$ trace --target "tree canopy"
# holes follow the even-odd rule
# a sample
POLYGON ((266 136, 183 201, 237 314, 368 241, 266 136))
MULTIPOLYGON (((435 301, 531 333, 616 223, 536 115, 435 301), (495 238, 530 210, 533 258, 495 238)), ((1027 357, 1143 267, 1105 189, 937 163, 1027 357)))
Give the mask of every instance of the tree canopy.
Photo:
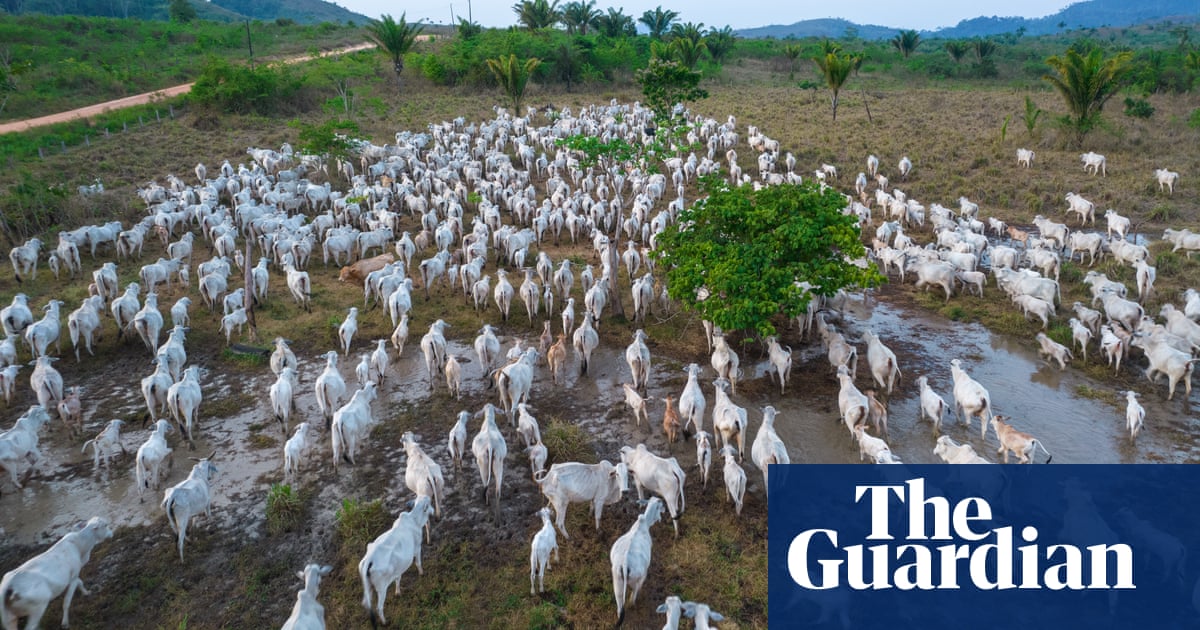
POLYGON ((518 21, 522 26, 532 30, 552 27, 562 19, 562 13, 558 7, 558 0, 551 2, 547 0, 523 0, 512 7, 518 21))
POLYGON ((1098 123, 1104 104, 1120 89, 1122 76, 1128 71, 1132 53, 1128 51, 1118 53, 1107 59, 1099 48, 1094 48, 1085 55, 1070 47, 1062 57, 1052 56, 1045 61, 1057 74, 1042 77, 1059 92, 1067 106, 1068 113, 1063 119, 1067 126, 1074 130, 1079 140, 1098 123))
POLYGON ((915 51, 919 44, 921 38, 919 33, 915 30, 901 30, 890 42, 906 59, 915 51))
POLYGON ((672 25, 678 17, 679 13, 670 9, 664 10, 661 5, 652 10, 648 10, 644 12, 638 21, 647 27, 649 34, 652 39, 661 39, 663 35, 671 29, 672 25))
POLYGON ((498 83, 512 104, 514 116, 519 116, 525 88, 529 78, 542 61, 536 57, 522 60, 511 54, 506 57, 502 57, 487 60, 487 64, 498 83))
POLYGON ((852 71, 861 64, 861 58, 851 54, 845 54, 835 51, 813 58, 824 81, 831 92, 832 117, 835 122, 836 118, 840 91, 852 71))
POLYGON ((402 14, 401 18, 397 21, 390 14, 383 14, 380 20, 371 20, 367 27, 367 37, 376 44, 378 48, 385 52, 393 62, 393 68, 399 83, 404 67, 404 56, 414 45, 417 37, 424 28, 420 23, 410 24, 406 22, 406 14, 402 14))
POLYGON ((670 118, 674 105, 707 98, 707 91, 698 87, 701 77, 700 73, 691 69, 677 61, 658 58, 652 58, 644 69, 638 70, 635 74, 635 78, 642 87, 646 105, 653 110, 660 123, 670 118))
POLYGON ((872 287, 885 280, 873 266, 860 267, 848 262, 865 256, 856 216, 843 214, 844 197, 832 189, 823 190, 812 184, 769 186, 756 191, 750 186, 732 187, 722 180, 713 178, 702 182, 703 196, 660 235, 655 252, 660 268, 665 269, 670 296, 725 330, 753 330, 764 336, 776 332, 772 320, 779 314, 792 318, 805 310, 812 295, 832 296, 843 287, 872 287), (804 281, 814 287, 811 292, 798 285, 804 281))

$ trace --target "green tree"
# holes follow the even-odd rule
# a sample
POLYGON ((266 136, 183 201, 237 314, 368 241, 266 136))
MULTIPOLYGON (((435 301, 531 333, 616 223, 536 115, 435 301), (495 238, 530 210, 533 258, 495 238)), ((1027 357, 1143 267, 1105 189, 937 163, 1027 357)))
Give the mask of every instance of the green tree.
POLYGON ((567 26, 568 33, 572 34, 587 35, 589 28, 597 27, 597 21, 602 14, 595 6, 595 0, 589 0, 585 2, 581 0, 576 0, 563 5, 561 21, 567 26))
POLYGON ((638 70, 635 74, 635 80, 641 85, 645 103, 655 114, 660 126, 670 119, 672 110, 675 104, 683 104, 708 97, 708 92, 698 87, 701 77, 700 73, 693 70, 676 61, 652 57, 645 68, 638 70))
POLYGON ((577 43, 563 42, 555 50, 553 58, 554 66, 554 75, 565 83, 568 93, 572 90, 573 83, 577 81, 583 64, 583 51, 577 43))
POLYGON ((188 23, 194 20, 198 17, 195 7, 191 4, 189 0, 171 0, 168 7, 168 13, 171 21, 181 23, 188 23))
POLYGON ((910 56, 917 48, 920 42, 920 34, 915 30, 902 30, 891 40, 891 44, 906 58, 910 56))
POLYGON ((0 7, 2 7, 11 15, 19 15, 23 9, 24 0, 0 0, 0 7))
POLYGON ((368 38, 374 42, 378 48, 387 54, 392 61, 397 80, 398 88, 401 84, 401 79, 404 68, 404 57, 414 45, 418 36, 423 29, 423 25, 419 23, 411 24, 406 23, 406 14, 402 13, 401 17, 397 22, 390 14, 383 14, 380 20, 370 20, 366 28, 368 38))
POLYGON ((976 57, 979 62, 983 62, 991 57, 997 49, 997 45, 994 41, 987 39, 977 38, 971 41, 972 50, 975 52, 976 57))
POLYGON ((1032 138, 1035 133, 1036 123, 1042 112, 1036 105, 1031 97, 1027 95, 1025 97, 1025 110, 1022 116, 1022 119, 1026 127, 1028 135, 1032 138))
POLYGON ((718 63, 722 63, 727 55, 731 52, 735 45, 737 38, 730 26, 727 25, 721 29, 711 28, 704 37, 703 42, 714 62, 718 63))
POLYGON ((831 100, 833 120, 836 121, 836 115, 839 102, 839 93, 845 82, 856 65, 856 60, 854 55, 831 52, 821 56, 815 57, 814 60, 826 85, 832 91, 831 100))
POLYGON ((751 186, 732 187, 718 178, 702 182, 702 196, 659 236, 655 252, 660 269, 665 269, 669 295, 724 330, 752 330, 763 336, 775 333, 773 319, 780 315, 791 318, 803 312, 813 295, 831 296, 844 287, 874 287, 885 280, 872 265, 862 268, 847 262, 865 256, 856 216, 843 214, 844 196, 830 188, 824 191, 811 183, 765 187, 757 191, 751 186), (814 287, 811 292, 797 284, 804 282, 814 287))
POLYGON ((28 60, 13 60, 10 49, 0 50, 0 114, 2 114, 10 97, 21 89, 19 80, 21 76, 30 72, 33 68, 32 62, 28 60))
POLYGON ((707 49, 706 42, 702 40, 694 40, 687 38, 678 38, 671 41, 670 46, 671 56, 688 69, 694 69, 707 49))
POLYGON ((551 2, 544 0, 523 0, 511 7, 517 16, 518 23, 528 29, 533 30, 552 27, 562 19, 562 15, 558 8, 558 0, 551 2))
POLYGON ((515 55, 511 54, 506 57, 502 57, 486 60, 488 67, 512 104, 513 116, 519 116, 521 103, 523 99, 525 88, 529 78, 542 61, 537 58, 531 58, 519 61, 515 55))
POLYGON ((631 37, 636 35, 636 25, 632 17, 623 13, 622 9, 609 8, 606 13, 597 18, 596 29, 605 36, 612 38, 623 37, 627 36, 631 37))
POLYGON ((664 10, 661 5, 652 10, 648 10, 644 12, 638 21, 647 27, 651 38, 657 40, 662 38, 665 34, 671 30, 672 26, 679 15, 678 12, 671 10, 664 10))
POLYGON ((958 40, 946 41, 943 47, 956 63, 961 63, 961 62, 971 48, 971 46, 966 42, 958 40))
POLYGON ((670 30, 670 35, 672 39, 678 39, 683 38, 688 39, 695 43, 701 42, 704 36, 704 23, 697 23, 688 22, 686 23, 677 23, 673 24, 670 30))
POLYGON ((1103 106, 1120 88, 1122 79, 1129 69, 1132 51, 1119 52, 1106 60, 1100 48, 1093 49, 1085 57, 1072 48, 1068 48, 1063 56, 1052 56, 1045 61, 1056 74, 1043 76, 1061 95, 1069 111, 1062 119, 1065 125, 1074 132, 1076 141, 1080 141, 1099 122, 1103 106))
POLYGON ((457 27, 457 31, 460 38, 469 40, 480 34, 483 29, 481 25, 476 22, 472 22, 465 18, 460 18, 457 27))
POLYGON ((782 49, 783 55, 788 61, 789 75, 789 81, 794 80, 794 76, 797 63, 803 51, 803 47, 799 44, 792 43, 784 45, 782 49))

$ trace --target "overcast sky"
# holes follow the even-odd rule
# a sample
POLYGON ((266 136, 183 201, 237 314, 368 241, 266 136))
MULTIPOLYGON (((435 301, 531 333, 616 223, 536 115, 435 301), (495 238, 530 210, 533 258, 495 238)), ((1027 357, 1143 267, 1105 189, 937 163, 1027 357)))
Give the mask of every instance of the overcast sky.
MULTIPOLYGON (((960 20, 982 16, 1003 16, 1042 17, 1056 12, 1073 2, 1065 0, 844 0, 832 4, 809 0, 793 3, 776 0, 735 0, 731 2, 714 2, 710 0, 696 0, 689 2, 654 0, 620 0, 616 2, 597 0, 596 7, 604 12, 610 7, 621 8, 636 19, 645 11, 659 6, 678 12, 680 21, 702 23, 706 26, 748 28, 773 24, 790 24, 801 20, 837 17, 857 23, 909 29, 932 29, 957 25, 960 20)), ((455 18, 468 16, 468 0, 332 0, 337 4, 372 18, 388 13, 397 18, 404 12, 411 23, 420 20, 436 23, 450 23, 452 11, 455 18)), ((476 22, 489 27, 502 27, 515 24, 514 1, 475 0, 470 3, 471 15, 476 22)))

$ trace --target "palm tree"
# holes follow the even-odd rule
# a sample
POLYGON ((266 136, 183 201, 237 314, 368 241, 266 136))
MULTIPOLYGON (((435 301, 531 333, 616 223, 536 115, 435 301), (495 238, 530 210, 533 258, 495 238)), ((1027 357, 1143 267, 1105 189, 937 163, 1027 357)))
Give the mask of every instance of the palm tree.
POLYGON ((589 0, 585 2, 581 0, 576 0, 563 5, 561 21, 567 26, 568 32, 572 34, 587 35, 589 27, 596 27, 598 20, 602 14, 595 6, 595 0, 589 0))
POLYGON ((625 36, 632 36, 636 35, 636 26, 632 17, 624 14, 622 9, 609 8, 606 14, 599 16, 596 21, 596 27, 603 35, 613 38, 625 36))
POLYGON ((684 38, 689 39, 696 43, 702 40, 704 35, 703 31, 704 27, 704 23, 695 23, 690 22, 686 23, 674 23, 669 31, 672 39, 684 38))
POLYGON ((838 104, 839 92, 857 63, 853 55, 831 52, 821 56, 815 57, 814 60, 821 72, 825 82, 832 92, 831 101, 833 118, 835 122, 838 104))
POLYGON ((840 53, 841 49, 841 45, 834 41, 827 38, 821 41, 819 54, 823 57, 829 54, 833 54, 840 53))
POLYGON ((517 16, 518 23, 530 30, 552 27, 561 20, 561 14, 557 7, 559 0, 551 2, 544 0, 523 0, 511 7, 517 16))
POLYGON ((688 38, 681 37, 671 41, 670 48, 673 57, 685 67, 690 70, 694 69, 696 65, 700 60, 707 49, 706 42, 702 40, 692 40, 688 38))
POLYGON ((784 57, 788 60, 789 74, 789 80, 794 80, 795 67, 798 60, 803 51, 801 44, 785 44, 782 50, 784 57))
POLYGON ((891 40, 891 44, 906 58, 915 51, 920 42, 920 34, 915 30, 902 30, 891 40))
POLYGON ((555 50, 553 59, 555 76, 564 81, 568 92, 572 91, 572 85, 578 78, 582 65, 584 51, 580 46, 574 43, 562 43, 555 50))
POLYGON ((1093 49, 1085 57, 1073 48, 1068 48, 1064 56, 1052 56, 1045 61, 1057 74, 1043 76, 1062 96, 1068 108, 1067 123, 1075 130, 1077 140, 1081 141, 1084 135, 1098 122, 1104 105, 1120 88, 1123 76, 1128 72, 1133 53, 1129 51, 1119 52, 1106 60, 1100 48, 1093 49))
POLYGON ((536 57, 527 59, 523 61, 518 60, 515 55, 511 54, 506 57, 485 60, 493 75, 512 103, 513 116, 520 116, 520 107, 526 85, 531 74, 542 62, 536 57))
POLYGON ((659 39, 670 30, 673 24, 679 15, 678 12, 671 10, 664 10, 660 5, 652 11, 645 11, 638 21, 646 26, 652 39, 659 39))
POLYGON ((980 38, 976 38, 970 43, 973 49, 979 62, 987 60, 997 50, 997 46, 994 41, 980 38))
POLYGON ((714 27, 709 30, 705 36, 703 41, 707 49, 713 60, 717 63, 722 63, 723 60, 734 47, 736 40, 736 36, 733 32, 730 26, 726 25, 723 29, 718 29, 714 27))
POLYGON ((943 47, 956 63, 960 63, 968 51, 971 47, 967 42, 956 40, 946 41, 943 47))
POLYGON ((463 39, 470 39, 481 33, 483 29, 481 25, 464 18, 459 18, 457 29, 459 37, 463 39))
POLYGON ((367 36, 383 51, 391 58, 399 87, 404 66, 404 56, 414 45, 418 36, 423 29, 423 25, 419 23, 407 24, 404 13, 397 22, 388 14, 383 14, 380 20, 370 20, 367 25, 367 36))

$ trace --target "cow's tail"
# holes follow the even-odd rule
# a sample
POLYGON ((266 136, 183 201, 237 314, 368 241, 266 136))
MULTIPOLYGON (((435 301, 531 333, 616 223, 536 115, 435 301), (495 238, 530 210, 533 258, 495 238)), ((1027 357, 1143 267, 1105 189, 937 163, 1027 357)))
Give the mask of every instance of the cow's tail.
MULTIPOLYGON (((685 510, 685 502, 684 489, 685 475, 682 469, 676 465, 672 473, 675 478, 678 485, 679 515, 682 515, 685 510)), ((678 516, 672 519, 677 522, 678 520, 678 516)))
POLYGON ((378 628, 379 621, 376 612, 371 604, 371 595, 370 572, 373 565, 373 561, 368 563, 360 563, 360 575, 364 589, 363 604, 369 613, 371 624, 373 629, 378 628))
POLYGON ((1040 447, 1044 453, 1048 455, 1048 458, 1046 463, 1050 463, 1052 460, 1052 455, 1048 453, 1044 446, 1040 441, 1034 438, 1033 443, 1035 447, 1035 452, 1037 447, 1040 447))

